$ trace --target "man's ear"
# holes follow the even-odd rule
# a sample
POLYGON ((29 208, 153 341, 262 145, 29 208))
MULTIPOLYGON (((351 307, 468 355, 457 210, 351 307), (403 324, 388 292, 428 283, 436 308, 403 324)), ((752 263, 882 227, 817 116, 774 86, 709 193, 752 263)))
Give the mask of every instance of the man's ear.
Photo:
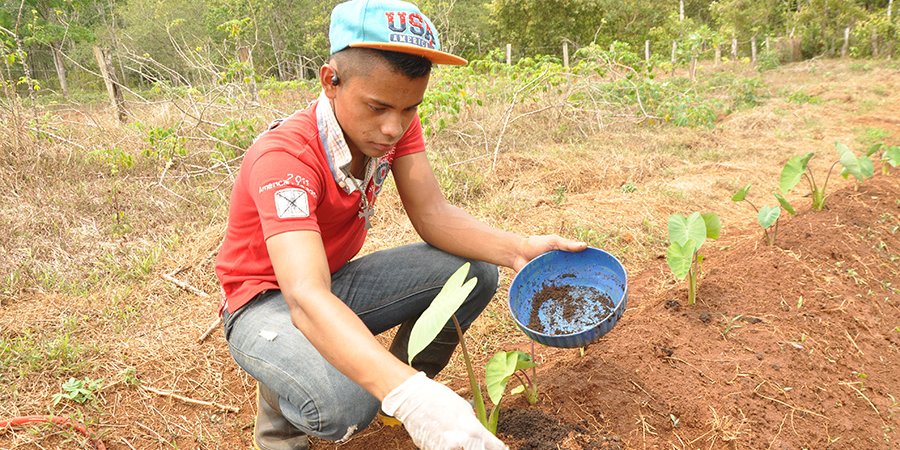
POLYGON ((334 99, 339 83, 334 83, 334 80, 339 79, 337 74, 333 67, 329 64, 324 64, 320 69, 319 80, 323 90, 328 98, 334 99))

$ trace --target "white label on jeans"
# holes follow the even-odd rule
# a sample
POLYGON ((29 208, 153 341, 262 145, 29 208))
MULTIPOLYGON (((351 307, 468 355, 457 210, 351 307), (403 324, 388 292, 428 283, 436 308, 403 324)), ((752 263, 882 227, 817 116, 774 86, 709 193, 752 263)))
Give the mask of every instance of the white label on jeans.
POLYGON ((268 341, 272 341, 277 337, 277 333, 272 331, 266 330, 262 330, 259 332, 259 336, 268 341))

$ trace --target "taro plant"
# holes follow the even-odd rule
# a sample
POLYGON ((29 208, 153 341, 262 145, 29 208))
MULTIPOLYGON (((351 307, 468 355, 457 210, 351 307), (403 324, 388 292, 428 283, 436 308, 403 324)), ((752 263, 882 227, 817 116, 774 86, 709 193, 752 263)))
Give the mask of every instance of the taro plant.
POLYGON ((891 167, 896 167, 900 162, 900 146, 887 146, 881 143, 870 146, 872 147, 867 151, 866 156, 871 158, 874 155, 883 150, 880 160, 882 169, 882 174, 887 175, 891 167))
POLYGON ((811 152, 789 159, 782 170, 780 178, 780 191, 785 194, 795 187, 802 179, 806 178, 812 199, 812 208, 817 211, 821 211, 825 206, 827 184, 834 168, 839 162, 843 167, 841 174, 845 179, 852 175, 860 182, 872 176, 874 172, 874 165, 868 154, 859 157, 843 143, 835 143, 839 159, 832 164, 827 173, 824 182, 821 186, 817 183, 813 173, 808 163, 815 154, 811 152))
POLYGON ((456 328, 462 353, 474 399, 474 406, 477 418, 490 431, 495 435, 500 411, 500 405, 510 378, 516 376, 522 382, 522 386, 514 389, 513 393, 525 392, 527 400, 532 404, 537 402, 537 386, 534 381, 534 371, 529 378, 525 370, 534 369, 535 363, 528 353, 517 351, 499 352, 485 365, 485 380, 489 397, 494 405, 489 416, 485 404, 481 385, 475 375, 473 365, 466 346, 462 329, 454 313, 462 304, 477 284, 477 277, 465 281, 471 264, 465 263, 450 277, 432 303, 422 314, 411 330, 408 347, 408 363, 412 364, 413 358, 431 343, 448 321, 452 321, 456 328))
POLYGON ((686 217, 676 214, 670 216, 668 222, 668 230, 670 245, 667 252, 666 259, 670 268, 677 279, 681 280, 688 276, 688 304, 694 304, 696 299, 697 283, 701 270, 701 264, 704 257, 699 251, 707 239, 717 239, 721 231, 721 223, 719 217, 713 213, 703 213, 695 212, 686 217))
POLYGON ((512 376, 516 376, 522 384, 512 390, 511 394, 523 393, 530 404, 536 404, 538 400, 538 390, 534 375, 535 363, 529 353, 518 351, 501 351, 494 355, 485 367, 485 378, 488 395, 493 405, 490 414, 487 418, 487 423, 481 421, 491 433, 496 434, 498 424, 501 402, 506 390, 507 385, 512 376), (532 377, 528 376, 526 369, 532 369, 532 377))
POLYGON ((764 205, 757 209, 756 205, 747 198, 748 193, 752 185, 748 184, 736 192, 731 198, 732 201, 737 202, 746 201, 757 213, 757 222, 763 228, 765 240, 767 245, 774 245, 777 235, 779 221, 782 209, 792 215, 796 215, 796 211, 787 199, 781 194, 773 194, 779 203, 779 206, 772 206, 764 205))

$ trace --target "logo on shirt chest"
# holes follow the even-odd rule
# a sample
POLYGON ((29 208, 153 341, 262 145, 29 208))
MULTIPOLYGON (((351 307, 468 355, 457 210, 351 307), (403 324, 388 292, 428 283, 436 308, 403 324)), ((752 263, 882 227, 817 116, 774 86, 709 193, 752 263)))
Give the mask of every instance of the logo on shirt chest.
POLYGON ((301 218, 310 217, 308 195, 306 191, 302 189, 292 188, 287 188, 275 192, 275 205, 278 218, 301 218))

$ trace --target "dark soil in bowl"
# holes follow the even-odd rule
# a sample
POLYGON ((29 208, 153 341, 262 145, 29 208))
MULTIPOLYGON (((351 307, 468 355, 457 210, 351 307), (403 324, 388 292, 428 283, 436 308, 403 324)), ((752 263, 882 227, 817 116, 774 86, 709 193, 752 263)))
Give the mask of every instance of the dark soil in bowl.
POLYGON ((614 305, 611 299, 605 294, 594 287, 550 284, 546 283, 534 297, 528 325, 531 330, 550 335, 562 335, 580 331, 592 324, 598 324, 613 311, 614 305), (550 306, 554 310, 545 313, 545 320, 540 320, 539 313, 541 309, 548 302, 554 302, 550 306))

